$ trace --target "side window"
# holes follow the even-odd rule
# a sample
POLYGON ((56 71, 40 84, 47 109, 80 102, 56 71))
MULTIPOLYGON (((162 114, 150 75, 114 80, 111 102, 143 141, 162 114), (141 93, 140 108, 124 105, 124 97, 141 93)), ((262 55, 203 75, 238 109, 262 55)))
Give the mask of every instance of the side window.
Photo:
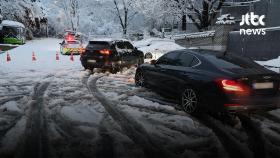
POLYGON ((175 65, 173 66, 177 65, 178 59, 179 58, 177 58, 180 53, 178 52, 172 52, 168 53, 162 56, 157 62, 157 64, 171 65, 175 65))
POLYGON ((129 42, 124 42, 124 47, 127 49, 134 49, 134 46, 129 42))
POLYGON ((117 42, 116 45, 118 49, 125 49, 125 46, 123 42, 117 42))
POLYGON ((197 65, 199 62, 199 60, 195 57, 192 55, 188 53, 182 53, 179 58, 178 65, 180 66, 187 67, 191 67, 197 65))
POLYGON ((164 55, 158 59, 156 63, 157 64, 165 64, 163 65, 167 64, 167 60, 166 55, 164 55))
POLYGON ((194 58, 190 66, 192 67, 197 65, 201 62, 196 58, 194 58))

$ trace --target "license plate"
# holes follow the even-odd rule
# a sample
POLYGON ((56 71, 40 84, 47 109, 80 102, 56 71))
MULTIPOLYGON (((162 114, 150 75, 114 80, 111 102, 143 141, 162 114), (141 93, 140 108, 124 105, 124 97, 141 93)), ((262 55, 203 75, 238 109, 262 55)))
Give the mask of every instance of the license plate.
POLYGON ((96 60, 88 60, 89 63, 96 63, 96 60))
POLYGON ((273 82, 268 82, 264 83, 254 83, 253 86, 254 89, 270 89, 274 88, 274 86, 273 82))

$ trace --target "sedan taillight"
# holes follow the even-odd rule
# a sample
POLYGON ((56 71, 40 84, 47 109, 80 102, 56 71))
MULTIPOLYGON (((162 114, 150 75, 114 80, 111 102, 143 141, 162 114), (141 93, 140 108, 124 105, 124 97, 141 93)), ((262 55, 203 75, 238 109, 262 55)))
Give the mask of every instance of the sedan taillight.
POLYGON ((216 81, 221 88, 226 92, 232 93, 243 94, 247 94, 249 91, 248 87, 236 81, 227 79, 220 79, 216 80, 216 81))

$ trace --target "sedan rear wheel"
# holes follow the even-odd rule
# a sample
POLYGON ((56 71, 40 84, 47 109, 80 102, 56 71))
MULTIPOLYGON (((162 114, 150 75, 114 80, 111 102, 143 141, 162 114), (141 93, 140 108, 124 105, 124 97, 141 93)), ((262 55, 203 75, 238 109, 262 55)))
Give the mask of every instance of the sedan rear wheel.
POLYGON ((194 90, 191 88, 186 88, 184 92, 182 94, 181 100, 182 98, 181 104, 184 111, 190 114, 195 113, 197 111, 198 105, 198 97, 194 90))
POLYGON ((144 87, 145 85, 145 77, 143 72, 142 71, 138 71, 135 76, 135 80, 136 86, 144 87))

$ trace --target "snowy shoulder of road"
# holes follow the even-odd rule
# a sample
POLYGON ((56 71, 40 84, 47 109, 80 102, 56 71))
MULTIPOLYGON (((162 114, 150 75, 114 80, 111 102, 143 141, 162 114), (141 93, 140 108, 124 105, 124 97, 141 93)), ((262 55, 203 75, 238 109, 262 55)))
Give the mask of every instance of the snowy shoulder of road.
POLYGON ((163 38, 147 38, 139 41, 135 41, 134 44, 133 42, 134 46, 139 47, 147 46, 154 43, 159 42, 175 42, 174 40, 163 38))
POLYGON ((164 54, 170 51, 178 50, 183 49, 185 49, 185 47, 183 47, 175 43, 175 41, 170 39, 154 38, 150 38, 135 42, 134 41, 134 46, 135 46, 140 50, 144 52, 144 54, 149 53, 155 54, 153 55, 159 57, 164 54))
MULTIPOLYGON (((80 66, 79 62, 73 62, 69 60, 71 58, 68 56, 61 56, 59 53, 60 57, 60 61, 56 61, 56 53, 60 51, 60 47, 59 43, 63 40, 59 39, 55 39, 49 38, 51 39, 40 39, 29 41, 24 45, 18 47, 10 51, 8 51, 11 58, 11 62, 7 62, 6 59, 7 54, 5 53, 1 54, 0 57, 0 65, 1 69, 0 71, 8 73, 19 72, 27 71, 27 72, 39 70, 43 72, 41 73, 45 73, 48 71, 55 71, 58 69, 68 68, 75 67, 80 67, 80 66), (36 61, 32 61, 32 55, 33 51, 35 55, 36 61)), ((78 61, 80 59, 77 57, 74 58, 78 61)))
POLYGON ((270 69, 272 70, 280 73, 280 55, 278 58, 266 61, 255 61, 259 64, 265 66, 270 69))
POLYGON ((280 67, 280 55, 278 58, 266 61, 255 61, 258 63, 262 65, 272 66, 279 67, 280 67))

